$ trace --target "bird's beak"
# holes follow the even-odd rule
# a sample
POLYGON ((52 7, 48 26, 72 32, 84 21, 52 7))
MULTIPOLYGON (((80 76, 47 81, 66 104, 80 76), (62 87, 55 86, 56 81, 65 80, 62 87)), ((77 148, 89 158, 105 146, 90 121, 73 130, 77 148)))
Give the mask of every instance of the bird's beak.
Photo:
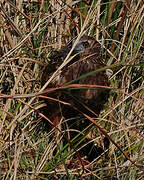
POLYGON ((81 51, 85 50, 83 45, 80 43, 78 43, 74 49, 74 52, 79 53, 77 52, 81 51))

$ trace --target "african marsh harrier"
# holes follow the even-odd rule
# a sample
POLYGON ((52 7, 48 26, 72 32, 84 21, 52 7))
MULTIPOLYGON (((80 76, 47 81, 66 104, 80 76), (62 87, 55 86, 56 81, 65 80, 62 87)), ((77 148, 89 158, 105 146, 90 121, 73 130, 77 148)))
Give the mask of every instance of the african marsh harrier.
MULTIPOLYGON (((90 72, 95 71, 104 67, 105 67, 105 63, 103 61, 102 55, 102 51, 100 43, 93 38, 88 36, 82 36, 71 54, 72 59, 61 69, 50 83, 47 88, 51 88, 60 87, 90 72)), ((48 96, 71 104, 77 108, 81 111, 85 113, 90 113, 91 116, 97 117, 102 109, 109 96, 109 90, 104 88, 94 89, 87 88, 83 89, 61 90, 55 91, 52 93, 48 94, 48 96)), ((62 117, 66 118, 70 118, 78 114, 72 107, 67 107, 67 106, 55 101, 45 99, 47 106, 44 113, 53 123, 56 127, 58 125, 62 117)), ((70 51, 75 41, 73 40, 60 50, 49 58, 52 60, 50 62, 43 73, 41 81, 42 86, 48 81, 51 76, 57 69, 62 63, 70 51)), ((76 84, 98 85, 105 86, 109 86, 109 78, 105 70, 89 76, 87 76, 74 82, 76 84)), ((84 126, 89 124, 88 120, 84 122, 84 126)))

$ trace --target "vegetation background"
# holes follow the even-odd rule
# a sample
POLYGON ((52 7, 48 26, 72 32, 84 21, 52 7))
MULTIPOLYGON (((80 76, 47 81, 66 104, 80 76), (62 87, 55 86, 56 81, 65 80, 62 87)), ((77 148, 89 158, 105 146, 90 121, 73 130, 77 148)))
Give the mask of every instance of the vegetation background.
MULTIPOLYGON (((2 0, 0 2, 0 104, 0 179, 123 179, 139 180, 143 178, 142 169, 144 159, 143 148, 143 127, 144 123, 143 102, 143 76, 144 54, 144 7, 143 0, 87 0, 85 1, 79 0, 2 0), (91 163, 83 167, 67 169, 67 164, 73 155, 65 148, 59 147, 59 153, 52 157, 52 153, 58 145, 54 143, 54 139, 50 137, 53 131, 45 132, 41 124, 41 113, 40 108, 45 105, 35 96, 31 97, 31 94, 40 92, 42 87, 40 85, 40 78, 43 68, 49 61, 49 56, 54 50, 58 50, 74 37, 83 34, 92 36, 99 40, 103 48, 103 57, 108 65, 110 65, 114 73, 111 79, 111 85, 113 88, 109 100, 106 105, 105 109, 96 120, 107 132, 111 137, 129 156, 139 167, 132 164, 118 149, 113 143, 110 144, 109 153, 109 157, 106 161, 103 154, 91 163), (22 95, 16 98, 15 94, 20 94, 22 95)), ((103 135, 96 127, 95 141, 100 140, 103 135)))

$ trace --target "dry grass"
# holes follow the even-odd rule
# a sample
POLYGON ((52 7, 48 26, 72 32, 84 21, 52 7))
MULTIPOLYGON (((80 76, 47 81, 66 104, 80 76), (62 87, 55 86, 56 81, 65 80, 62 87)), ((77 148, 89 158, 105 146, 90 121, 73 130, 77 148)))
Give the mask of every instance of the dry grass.
MULTIPOLYGON (((79 179, 136 179, 138 180, 142 179, 143 153, 143 127, 144 123, 143 102, 143 92, 144 38, 144 6, 142 0, 136 1, 132 0, 128 1, 106 1, 102 0, 94 1, 77 1, 67 0, 66 2, 54 0, 46 1, 42 0, 18 1, 1 0, 0 5, 0 78, 0 90, 3 95, 0 96, 0 179, 79 179), (45 105, 36 97, 8 98, 4 95, 29 94, 40 92, 46 87, 40 87, 40 78, 41 72, 44 66, 49 60, 49 56, 53 49, 59 49, 75 36, 79 39, 82 34, 86 34, 94 37, 101 42, 103 49, 103 57, 106 61, 108 65, 115 64, 111 67, 114 73, 111 79, 111 87, 113 87, 110 97, 105 109, 96 121, 105 129, 110 136, 129 156, 140 168, 136 167, 128 160, 123 155, 111 142, 109 153, 109 158, 106 162, 103 155, 90 164, 79 170, 73 168, 69 170, 66 165, 74 153, 68 151, 67 145, 63 146, 62 142, 56 145, 54 138, 50 138, 54 131, 45 132, 41 126, 41 117, 40 108, 45 105), (52 154, 55 148, 59 148, 58 152, 54 157, 52 154)), ((97 142, 104 135, 96 128, 95 142, 97 142)), ((63 67, 69 60, 68 56, 59 68, 63 67)), ((47 83, 51 82, 51 77, 47 83)))

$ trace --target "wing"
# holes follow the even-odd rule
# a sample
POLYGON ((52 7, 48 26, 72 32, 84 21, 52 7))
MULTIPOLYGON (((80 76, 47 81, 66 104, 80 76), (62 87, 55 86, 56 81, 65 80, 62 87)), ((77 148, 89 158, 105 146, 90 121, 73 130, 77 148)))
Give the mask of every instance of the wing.
MULTIPOLYGON (((103 65, 95 64, 88 61, 78 61, 65 69, 59 74, 57 78, 55 78, 55 86, 57 87, 62 86, 67 83, 73 80, 75 80, 80 77, 80 76, 85 75, 90 72, 97 70, 105 66, 103 65)), ((108 86, 109 84, 108 75, 107 77, 106 71, 102 71, 102 72, 97 73, 93 75, 89 76, 86 77, 77 81, 74 82, 77 84, 84 84, 97 85, 108 86)), ((92 99, 92 98, 96 99, 99 94, 99 90, 89 90, 83 91, 85 90, 76 91, 76 93, 78 93, 78 95, 81 95, 88 99, 92 99)))
MULTIPOLYGON (((109 94, 109 90, 103 89, 78 89, 80 90, 75 90, 67 91, 67 94, 63 93, 62 98, 62 100, 69 101, 74 105, 76 105, 75 100, 80 101, 85 104, 90 108, 97 114, 102 110, 103 106, 108 99, 109 94), (75 99, 71 99, 72 95, 74 98, 75 99), (68 92, 69 94, 70 97, 68 97, 68 92)), ((82 61, 80 60, 64 69, 59 75, 58 73, 58 75, 50 86, 53 87, 58 87, 62 86, 67 83, 73 80, 75 80, 81 76, 101 68, 105 66, 104 65, 91 63, 87 60, 88 61, 82 61)), ((85 84, 96 85, 109 86, 109 82, 108 77, 105 70, 96 74, 86 77, 75 82, 77 84, 85 84)))

